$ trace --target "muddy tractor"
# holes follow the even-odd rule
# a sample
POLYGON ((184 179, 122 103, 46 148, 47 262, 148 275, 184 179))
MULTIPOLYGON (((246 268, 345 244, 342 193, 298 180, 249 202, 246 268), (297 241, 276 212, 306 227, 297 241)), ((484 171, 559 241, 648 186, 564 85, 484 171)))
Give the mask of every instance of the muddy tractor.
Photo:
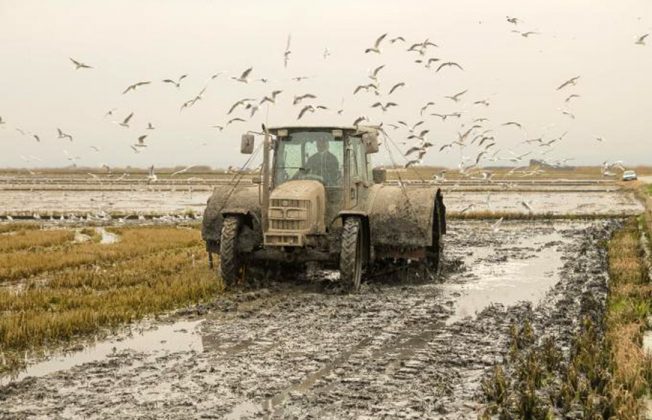
MULTIPOLYGON (((219 273, 227 286, 234 284, 244 277, 245 269, 252 267, 284 267, 288 269, 304 268, 309 263, 325 269, 339 269, 341 281, 351 290, 358 290, 363 276, 393 267, 417 264, 436 275, 440 272, 443 245, 442 236, 446 231, 446 216, 441 190, 435 186, 407 187, 401 182, 391 185, 385 183, 386 171, 381 168, 372 169, 371 155, 379 150, 378 130, 374 127, 292 127, 264 128, 263 161, 260 173, 247 180, 241 175, 228 184, 217 186, 208 201, 203 220, 202 233, 212 266, 213 254, 219 254, 219 273)), ((254 154, 254 135, 244 134, 241 141, 241 153, 254 154)))

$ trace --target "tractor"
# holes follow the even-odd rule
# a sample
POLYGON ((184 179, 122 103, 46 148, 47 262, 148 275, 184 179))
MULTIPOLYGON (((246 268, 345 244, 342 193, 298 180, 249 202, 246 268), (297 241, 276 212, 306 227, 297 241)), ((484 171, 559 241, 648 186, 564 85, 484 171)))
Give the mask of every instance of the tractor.
MULTIPOLYGON (((339 269, 341 282, 351 291, 358 291, 363 277, 383 267, 418 264, 437 276, 440 272, 443 246, 442 235, 446 233, 446 211, 441 190, 433 185, 407 187, 403 182, 394 183, 386 182, 387 170, 381 167, 372 169, 371 155, 379 151, 378 127, 371 126, 297 127, 281 127, 267 128, 263 126, 262 165, 259 174, 247 179, 241 174, 229 184, 216 186, 208 202, 203 216, 202 233, 211 266, 214 254, 219 254, 219 274, 228 288, 242 279, 245 268, 272 264, 295 268, 315 264, 326 269, 339 269)), ((253 134, 249 133, 241 137, 241 152, 246 154, 259 153, 253 134)))

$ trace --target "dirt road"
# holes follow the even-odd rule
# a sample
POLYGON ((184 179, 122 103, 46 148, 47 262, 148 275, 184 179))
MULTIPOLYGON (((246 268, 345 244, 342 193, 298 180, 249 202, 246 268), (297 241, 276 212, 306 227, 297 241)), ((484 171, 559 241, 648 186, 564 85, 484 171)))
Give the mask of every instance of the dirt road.
POLYGON ((606 266, 604 250, 598 243, 607 238, 617 222, 600 220, 589 222, 505 222, 496 230, 490 222, 452 222, 447 240, 446 273, 440 282, 391 283, 378 280, 365 284, 359 294, 345 296, 324 275, 301 282, 271 281, 256 288, 235 292, 205 306, 180 311, 175 325, 157 324, 143 335, 121 336, 70 356, 33 366, 25 377, 0 387, 0 417, 40 416, 45 417, 243 418, 344 418, 403 418, 476 417, 482 407, 481 381, 508 350, 510 324, 529 317, 540 335, 552 334, 568 349, 569 334, 576 328, 583 296, 588 294, 602 301, 606 293, 606 266))

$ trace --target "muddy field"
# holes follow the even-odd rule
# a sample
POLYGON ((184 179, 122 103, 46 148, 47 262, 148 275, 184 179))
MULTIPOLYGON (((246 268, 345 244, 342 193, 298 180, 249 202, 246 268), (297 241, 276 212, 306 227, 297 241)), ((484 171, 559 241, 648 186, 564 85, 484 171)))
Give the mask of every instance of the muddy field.
POLYGON ((322 273, 314 273, 302 281, 270 281, 252 289, 233 292, 209 304, 184 310, 171 317, 173 323, 148 323, 132 328, 133 335, 124 334, 89 348, 34 365, 13 381, 5 380, 0 392, 0 416, 15 416, 184 417, 190 412, 199 417, 217 418, 298 417, 329 418, 354 417, 475 417, 484 404, 479 385, 494 364, 500 362, 507 351, 510 325, 527 315, 537 320, 541 332, 555 334, 562 343, 575 328, 582 294, 606 295, 605 255, 597 243, 607 238, 617 222, 598 220, 589 222, 567 221, 507 222, 495 233, 490 222, 468 221, 451 223, 447 242, 446 272, 440 282, 391 283, 378 278, 364 285, 359 295, 345 295, 322 273))

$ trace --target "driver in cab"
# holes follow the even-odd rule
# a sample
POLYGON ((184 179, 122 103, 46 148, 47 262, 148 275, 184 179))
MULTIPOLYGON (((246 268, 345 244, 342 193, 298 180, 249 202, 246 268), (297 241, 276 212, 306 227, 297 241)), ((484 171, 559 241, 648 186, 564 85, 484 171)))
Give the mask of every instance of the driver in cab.
POLYGON ((306 163, 305 167, 309 174, 315 175, 321 177, 325 185, 333 185, 337 184, 340 175, 339 162, 336 156, 329 151, 329 141, 325 138, 319 138, 316 143, 317 151, 315 154, 310 157, 306 163))

